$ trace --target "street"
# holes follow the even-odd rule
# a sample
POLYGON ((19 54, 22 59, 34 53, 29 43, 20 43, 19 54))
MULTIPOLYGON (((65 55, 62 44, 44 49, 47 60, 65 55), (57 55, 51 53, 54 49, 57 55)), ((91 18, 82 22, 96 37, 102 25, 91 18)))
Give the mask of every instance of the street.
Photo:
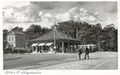
POLYGON ((15 70, 13 69, 22 70, 86 70, 90 69, 97 70, 118 69, 118 57, 117 59, 118 55, 117 52, 97 52, 93 53, 90 53, 90 59, 83 60, 85 59, 83 59, 84 57, 84 53, 82 56, 82 60, 79 60, 78 58, 78 54, 69 53, 61 54, 30 54, 18 55, 21 56, 21 58, 12 60, 4 60, 4 69, 6 70, 11 69, 15 70))
POLYGON ((116 59, 112 58, 114 59, 109 60, 98 65, 92 68, 93 69, 98 69, 96 70, 103 69, 116 69, 116 68, 118 65, 117 61, 118 63, 117 59, 116 59))

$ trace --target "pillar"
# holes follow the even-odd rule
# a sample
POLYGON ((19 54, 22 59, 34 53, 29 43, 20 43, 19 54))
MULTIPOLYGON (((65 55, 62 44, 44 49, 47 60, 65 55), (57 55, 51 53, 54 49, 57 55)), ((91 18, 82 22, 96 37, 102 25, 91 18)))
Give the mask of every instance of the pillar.
POLYGON ((50 51, 53 52, 53 48, 50 47, 50 51))
POLYGON ((41 52, 43 53, 43 45, 42 48, 41 52))
POLYGON ((70 43, 68 41, 67 49, 68 47, 68 52, 72 52, 70 50, 70 43))
POLYGON ((62 53, 64 53, 64 42, 62 42, 62 53))

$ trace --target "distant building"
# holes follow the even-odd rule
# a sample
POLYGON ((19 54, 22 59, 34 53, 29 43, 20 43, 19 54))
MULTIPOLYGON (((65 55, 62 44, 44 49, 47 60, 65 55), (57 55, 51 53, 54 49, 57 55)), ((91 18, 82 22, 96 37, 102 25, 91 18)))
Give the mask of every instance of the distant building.
POLYGON ((16 47, 21 48, 25 47, 25 43, 26 39, 24 38, 26 38, 24 33, 19 31, 15 31, 15 32, 12 31, 8 33, 10 34, 7 35, 7 41, 9 46, 12 47, 16 47))

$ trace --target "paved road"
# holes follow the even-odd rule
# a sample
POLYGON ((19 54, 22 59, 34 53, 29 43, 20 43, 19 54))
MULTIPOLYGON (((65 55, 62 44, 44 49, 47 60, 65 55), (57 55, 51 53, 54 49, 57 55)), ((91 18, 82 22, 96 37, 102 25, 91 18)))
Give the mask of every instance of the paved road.
POLYGON ((118 67, 118 62, 117 58, 111 58, 113 59, 108 59, 108 60, 102 63, 97 65, 98 66, 93 67, 92 69, 98 70, 103 69, 105 70, 110 69, 117 69, 118 67))
POLYGON ((39 69, 43 70, 42 69, 48 70, 52 69, 50 70, 55 70, 53 69, 57 70, 61 69, 62 70, 90 70, 88 69, 97 70, 112 70, 110 69, 114 70, 118 69, 118 64, 117 57, 112 57, 108 58, 97 58, 99 59, 92 58, 88 60, 75 61, 59 64, 45 67, 35 68, 33 69, 41 70, 39 69))
MULTIPOLYGON (((45 54, 41 55, 43 54, 35 55, 31 54, 29 55, 25 54, 27 55, 22 55, 23 58, 19 59, 11 60, 4 61, 4 69, 18 69, 25 70, 34 69, 39 70, 41 69, 46 70, 46 69, 50 70, 54 69, 52 70, 58 70, 56 69, 60 70, 58 69, 64 70, 68 69, 75 70, 86 69, 84 70, 89 69, 96 69, 94 70, 98 69, 96 70, 101 69, 101 70, 106 69, 116 69, 118 68, 117 65, 118 64, 117 57, 118 56, 117 53, 113 52, 97 52, 95 53, 91 53, 90 55, 90 59, 88 60, 78 60, 78 55, 76 54, 45 54)), ((81 57, 84 57, 84 53, 83 56, 81 57)))
MULTIPOLYGON (((23 55, 19 55, 23 58, 19 59, 11 60, 4 61, 4 69, 21 69, 22 66, 22 68, 25 67, 25 68, 23 69, 28 69, 31 67, 27 68, 26 67, 28 66, 34 66, 31 68, 39 66, 39 67, 50 66, 48 65, 53 65, 66 62, 76 60, 78 60, 78 58, 76 54, 27 54, 23 55)), ((16 56, 18 56, 17 54, 16 56)))

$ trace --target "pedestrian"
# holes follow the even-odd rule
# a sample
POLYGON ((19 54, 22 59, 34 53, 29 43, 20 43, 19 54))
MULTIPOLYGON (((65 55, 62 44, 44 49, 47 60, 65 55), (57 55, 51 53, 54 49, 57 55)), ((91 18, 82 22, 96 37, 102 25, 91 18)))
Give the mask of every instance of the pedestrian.
POLYGON ((82 48, 78 48, 79 60, 81 60, 82 50, 82 48))
POLYGON ((85 55, 84 59, 86 59, 86 56, 89 60, 89 48, 87 46, 85 50, 85 55))

